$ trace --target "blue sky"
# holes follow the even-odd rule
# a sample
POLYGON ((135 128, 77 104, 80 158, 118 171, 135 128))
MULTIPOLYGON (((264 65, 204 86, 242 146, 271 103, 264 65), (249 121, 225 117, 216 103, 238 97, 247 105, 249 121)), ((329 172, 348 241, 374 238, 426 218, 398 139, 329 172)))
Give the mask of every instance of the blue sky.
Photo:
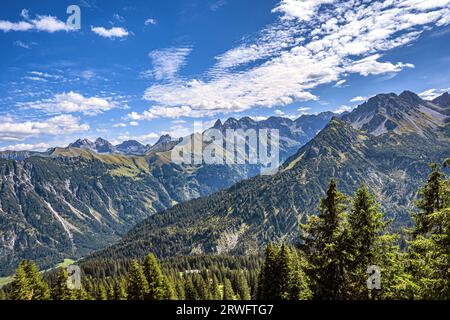
POLYGON ((429 99, 450 88, 450 0, 390 0, 384 1, 342 0, 244 0, 145 1, 43 0, 4 2, 0 14, 0 150, 36 149, 43 150, 51 146, 63 146, 80 137, 94 138, 101 136, 115 143, 128 139, 137 139, 144 143, 153 143, 161 133, 182 136, 190 133, 194 121, 204 121, 206 126, 218 118, 250 116, 257 120, 274 115, 295 118, 304 113, 349 110, 374 94, 412 90, 429 99), (66 25, 68 5, 77 4, 81 10, 81 30, 75 30, 66 25))

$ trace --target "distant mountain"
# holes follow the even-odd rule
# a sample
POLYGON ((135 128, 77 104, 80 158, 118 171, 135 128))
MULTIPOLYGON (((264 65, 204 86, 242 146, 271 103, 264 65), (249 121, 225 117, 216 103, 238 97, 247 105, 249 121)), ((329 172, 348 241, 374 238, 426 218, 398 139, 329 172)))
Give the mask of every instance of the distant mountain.
POLYGON ((399 134, 406 133, 417 133, 421 135, 425 135, 432 134, 436 128, 443 125, 447 117, 447 107, 423 100, 413 92, 405 91, 399 95, 393 93, 387 94, 380 94, 371 98, 365 103, 359 106, 352 112, 343 116, 342 119, 351 124, 354 128, 363 130, 373 135, 378 136, 388 132, 394 132, 399 134))
POLYGON ((117 148, 105 139, 99 137, 95 142, 93 142, 88 139, 80 139, 73 143, 69 144, 68 148, 78 148, 82 149, 89 150, 102 154, 106 154, 117 153, 117 148))
POLYGON ((294 242, 299 240, 298 222, 315 213, 319 200, 323 196, 330 178, 336 178, 340 189, 346 194, 352 194, 362 181, 376 197, 387 216, 395 219, 394 228, 410 224, 409 213, 413 209, 416 193, 429 172, 428 163, 441 162, 450 156, 450 126, 447 122, 446 109, 433 103, 424 101, 407 91, 399 96, 392 94, 376 96, 341 119, 335 118, 314 138, 287 160, 278 173, 272 176, 259 176, 240 182, 226 190, 181 204, 151 217, 136 226, 118 243, 92 255, 87 259, 140 257, 151 251, 162 257, 203 253, 223 253, 238 254, 259 252, 269 240, 294 242))
POLYGON ((129 141, 125 141, 120 144, 116 145, 116 150, 120 153, 132 155, 143 155, 147 151, 147 147, 139 142, 135 140, 127 140, 129 141))

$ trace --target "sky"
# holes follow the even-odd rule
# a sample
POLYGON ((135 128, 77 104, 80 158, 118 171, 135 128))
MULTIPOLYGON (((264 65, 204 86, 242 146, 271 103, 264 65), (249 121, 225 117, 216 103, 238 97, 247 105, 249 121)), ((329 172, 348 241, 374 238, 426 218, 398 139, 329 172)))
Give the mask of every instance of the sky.
POLYGON ((156 0, 150 1, 64 0, 18 1, 3 2, 0 15, 0 150, 45 150, 50 147, 63 146, 79 138, 105 138, 116 144, 133 138, 145 144, 154 143, 162 133, 180 137, 191 133, 194 121, 202 121, 205 129, 218 119, 249 116, 256 120, 278 115, 294 119, 304 114, 314 114, 325 111, 343 112, 351 110, 373 95, 408 90, 419 93, 424 99, 430 99, 450 89, 450 0, 277 0, 156 0), (66 22, 69 16, 67 9, 71 4, 80 7, 80 29, 66 22))

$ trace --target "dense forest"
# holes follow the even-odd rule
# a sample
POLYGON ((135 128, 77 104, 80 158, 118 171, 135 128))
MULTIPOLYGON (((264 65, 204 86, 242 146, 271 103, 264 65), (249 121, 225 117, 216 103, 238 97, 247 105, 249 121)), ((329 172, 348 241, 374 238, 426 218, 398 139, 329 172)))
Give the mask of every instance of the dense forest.
MULTIPOLYGON (((295 244, 281 243, 269 243, 263 256, 244 256, 204 255, 158 259, 151 253, 139 260, 115 259, 91 260, 79 263, 82 270, 82 283, 80 289, 70 290, 67 285, 68 273, 65 268, 41 274, 33 261, 22 261, 18 267, 13 282, 0 290, 0 299, 27 300, 190 300, 248 300, 252 299, 271 300, 302 300, 307 299, 330 300, 403 299, 450 299, 450 179, 437 164, 433 164, 427 180, 418 192, 417 211, 411 214, 415 223, 413 227, 402 230, 403 238, 389 228, 391 221, 385 217, 374 197, 362 183, 350 199, 339 191, 336 182, 332 179, 315 215, 300 223, 300 242, 295 244)), ((441 167, 450 167, 450 158, 441 167)))

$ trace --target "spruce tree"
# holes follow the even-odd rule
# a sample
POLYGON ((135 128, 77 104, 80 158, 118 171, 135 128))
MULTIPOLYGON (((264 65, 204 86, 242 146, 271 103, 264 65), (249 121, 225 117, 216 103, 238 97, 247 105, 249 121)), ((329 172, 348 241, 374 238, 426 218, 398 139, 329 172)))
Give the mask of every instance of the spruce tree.
POLYGON ((325 196, 320 203, 318 216, 310 216, 306 224, 301 224, 303 242, 301 247, 307 262, 307 274, 311 282, 311 287, 313 295, 315 299, 340 299, 344 296, 345 284, 348 279, 346 267, 348 258, 345 252, 348 236, 348 228, 346 219, 347 199, 343 194, 338 191, 334 179, 331 179, 325 196))
POLYGON ((278 248, 269 242, 266 248, 265 255, 264 263, 261 271, 259 275, 258 284, 258 290, 257 296, 259 300, 271 300, 276 299, 277 278, 277 262, 278 248))
MULTIPOLYGON (((419 200, 417 204, 420 210, 419 214, 415 216, 416 226, 412 232, 413 238, 409 243, 408 250, 407 270, 409 274, 407 290, 407 297, 411 299, 439 299, 446 300, 450 299, 450 184, 450 179, 438 170, 437 165, 431 165, 432 171, 425 186, 419 192, 419 200)), ((446 160, 443 165, 445 167, 450 161, 446 160)))
POLYGON ((29 285, 32 291, 32 300, 46 300, 50 299, 50 290, 47 284, 43 279, 41 274, 38 269, 37 265, 33 261, 28 261, 25 266, 26 275, 28 279, 29 285))
POLYGON ((235 294, 230 280, 227 278, 225 278, 224 281, 224 287, 223 300, 236 300, 235 294))
POLYGON ((128 280, 128 284, 127 293, 128 299, 133 300, 144 300, 148 291, 148 283, 141 265, 137 260, 133 260, 131 264, 131 269, 129 273, 128 280))
POLYGON ((346 284, 347 289, 345 298, 352 299, 356 299, 387 298, 391 296, 389 292, 389 287, 395 287, 401 274, 399 263, 399 248, 395 243, 397 235, 386 234, 386 228, 390 221, 385 221, 383 213, 379 210, 379 206, 376 202, 374 196, 370 194, 364 184, 361 184, 353 197, 352 206, 349 217, 349 221, 350 235, 346 252, 349 258, 349 263, 348 268, 350 277, 346 284), (379 268, 382 276, 383 283, 381 289, 368 289, 367 284, 368 275, 367 271, 370 266, 375 266, 379 268))
POLYGON ((11 298, 14 300, 31 300, 33 297, 33 291, 30 282, 30 280, 27 275, 27 266, 28 262, 26 260, 22 260, 16 270, 15 276, 12 285, 12 293, 11 298))
POLYGON ((239 296, 241 300, 249 300, 251 299, 250 290, 246 279, 242 270, 240 270, 236 273, 235 280, 235 284, 236 292, 239 296))
POLYGON ((68 288, 67 284, 68 276, 67 270, 64 268, 59 268, 57 272, 56 278, 51 288, 51 296, 53 300, 73 300, 74 298, 74 292, 68 288))
POLYGON ((147 280, 148 286, 148 291, 146 295, 146 300, 160 300, 164 299, 165 295, 165 291, 164 278, 159 264, 155 255, 150 253, 145 257, 144 262, 144 273, 147 280))

